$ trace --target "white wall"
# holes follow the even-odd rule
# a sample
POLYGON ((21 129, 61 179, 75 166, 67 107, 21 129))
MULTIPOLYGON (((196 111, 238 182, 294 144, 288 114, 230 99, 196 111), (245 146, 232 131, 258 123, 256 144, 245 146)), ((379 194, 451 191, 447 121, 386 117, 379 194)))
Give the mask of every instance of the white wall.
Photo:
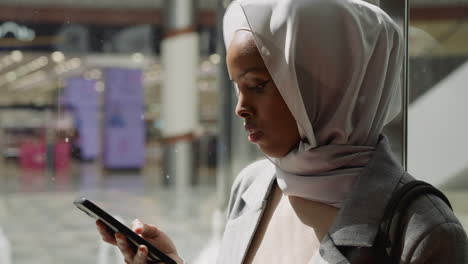
POLYGON ((435 185, 439 186, 447 182, 461 172, 468 168, 468 62, 466 62, 410 105, 408 116, 408 171, 413 175, 421 180, 425 180, 435 185))

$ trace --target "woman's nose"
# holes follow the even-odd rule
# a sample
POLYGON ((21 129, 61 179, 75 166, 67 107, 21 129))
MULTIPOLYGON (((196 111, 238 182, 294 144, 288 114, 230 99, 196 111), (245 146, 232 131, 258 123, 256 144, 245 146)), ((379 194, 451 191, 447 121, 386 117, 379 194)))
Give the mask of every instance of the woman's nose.
POLYGON ((235 111, 237 116, 238 116, 241 118, 247 119, 248 118, 252 116, 253 114, 252 108, 247 105, 242 95, 239 95, 235 111))

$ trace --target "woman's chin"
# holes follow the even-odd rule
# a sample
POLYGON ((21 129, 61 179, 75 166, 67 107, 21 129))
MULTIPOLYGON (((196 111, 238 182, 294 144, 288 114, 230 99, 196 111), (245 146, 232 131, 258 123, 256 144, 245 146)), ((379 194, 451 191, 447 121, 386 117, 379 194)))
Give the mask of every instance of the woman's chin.
POLYGON ((284 141, 274 141, 276 142, 267 141, 265 137, 264 139, 256 143, 255 143, 259 148, 261 152, 262 152, 267 156, 273 158, 280 158, 285 156, 297 147, 299 140, 295 141, 292 141, 286 145, 284 141))
POLYGON ((287 153, 287 151, 282 150, 278 148, 265 146, 260 143, 259 143, 255 145, 257 145, 262 153, 263 153, 267 156, 273 158, 280 158, 286 155, 287 153))

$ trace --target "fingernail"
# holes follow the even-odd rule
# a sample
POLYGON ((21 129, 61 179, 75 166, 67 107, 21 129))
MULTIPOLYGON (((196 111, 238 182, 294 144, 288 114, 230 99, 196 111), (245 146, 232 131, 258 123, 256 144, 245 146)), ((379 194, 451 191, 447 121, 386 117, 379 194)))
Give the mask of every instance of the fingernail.
POLYGON ((143 231, 143 227, 141 222, 137 219, 133 222, 133 227, 135 232, 139 232, 138 233, 143 231))
POLYGON ((138 253, 138 254, 143 255, 144 254, 146 249, 144 248, 146 247, 141 246, 140 248, 139 246, 138 253))

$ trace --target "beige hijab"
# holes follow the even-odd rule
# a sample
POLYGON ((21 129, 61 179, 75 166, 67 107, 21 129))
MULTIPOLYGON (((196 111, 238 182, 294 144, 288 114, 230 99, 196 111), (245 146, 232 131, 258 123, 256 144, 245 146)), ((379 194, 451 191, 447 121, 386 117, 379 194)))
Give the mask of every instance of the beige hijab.
POLYGON ((277 181, 284 193, 330 204, 338 207, 349 191, 353 182, 369 161, 384 125, 393 119, 399 113, 401 104, 402 64, 402 35, 398 27, 390 17, 376 6, 359 0, 239 0, 231 3, 226 12, 224 19, 224 41, 227 49, 236 30, 248 30, 252 32, 261 55, 279 91, 297 122, 302 139, 299 145, 284 157, 276 159, 271 158, 277 167, 277 181))

